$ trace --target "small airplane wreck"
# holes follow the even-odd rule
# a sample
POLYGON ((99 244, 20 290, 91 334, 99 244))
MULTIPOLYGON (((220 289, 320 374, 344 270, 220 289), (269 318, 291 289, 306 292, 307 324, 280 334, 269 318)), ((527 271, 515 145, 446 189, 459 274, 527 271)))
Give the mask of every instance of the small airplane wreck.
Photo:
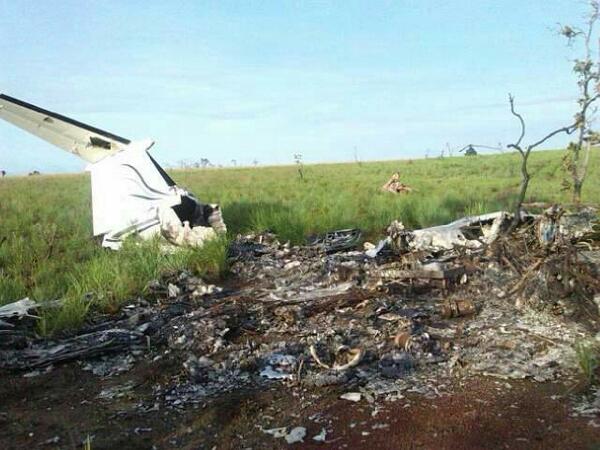
POLYGON ((101 245, 115 250, 120 248, 125 237, 135 233, 145 239, 161 235, 171 243, 180 246, 201 246, 208 240, 226 232, 219 205, 202 203, 191 193, 179 186, 152 157, 148 151, 155 143, 151 140, 133 141, 0 93, 0 118, 9 122, 60 148, 78 156, 90 164, 85 169, 91 173, 93 229, 94 236, 103 236, 101 245))

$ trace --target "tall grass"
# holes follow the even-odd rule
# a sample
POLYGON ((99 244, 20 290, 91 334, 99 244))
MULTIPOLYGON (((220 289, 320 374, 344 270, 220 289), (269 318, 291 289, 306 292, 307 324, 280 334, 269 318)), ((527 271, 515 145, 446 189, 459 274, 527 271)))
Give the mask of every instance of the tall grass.
MULTIPOLYGON (((392 220, 398 219, 413 228, 445 223, 462 216, 512 207, 518 188, 518 154, 403 161, 312 165, 304 166, 304 180, 300 179, 296 166, 172 171, 174 179, 206 202, 221 203, 230 236, 250 231, 273 230, 283 239, 298 243, 303 242, 306 236, 340 228, 358 227, 364 230, 367 239, 377 239, 392 220), (380 187, 396 169, 400 171, 402 180, 417 190, 409 195, 396 195, 380 191, 380 187)), ((45 333, 78 326, 91 309, 114 313, 123 302, 143 293, 148 281, 170 271, 186 269, 207 277, 217 278, 226 271, 226 240, 219 240, 198 251, 187 250, 171 254, 161 253, 158 243, 128 244, 121 252, 111 252, 101 248, 92 236, 90 184, 88 174, 32 177, 8 177, 0 180, 0 305, 27 296, 41 301, 66 298, 63 308, 48 311, 39 329, 45 333)), ((561 167, 562 152, 535 152, 530 159, 530 170, 533 175, 527 201, 569 201, 570 194, 560 190, 561 181, 565 175, 561 167)), ((585 202, 597 202, 600 197, 600 158, 594 152, 583 194, 585 202)))
POLYGON ((587 384, 590 385, 595 381, 596 373, 599 363, 599 351, 598 346, 595 342, 587 341, 581 341, 575 344, 575 351, 580 370, 584 376, 587 384))
MULTIPOLYGON (((304 181, 298 176, 296 167, 235 168, 222 170, 177 171, 173 174, 177 181, 208 201, 221 203, 228 226, 234 232, 267 229, 275 231, 284 239, 300 242, 308 235, 342 227, 359 227, 366 231, 368 238, 376 238, 392 219, 400 219, 409 227, 424 227, 449 221, 464 215, 496 210, 511 207, 518 191, 519 177, 519 157, 515 154, 486 156, 353 164, 334 164, 305 166, 304 181), (396 169, 400 171, 402 180, 417 190, 409 195, 399 196, 379 191, 380 187, 396 169)), ((530 167, 533 177, 526 201, 548 201, 569 202, 570 194, 560 190, 560 183, 565 175, 561 166, 562 152, 537 152, 531 156, 530 167)), ((590 172, 584 190, 584 201, 593 202, 600 198, 598 155, 594 154, 590 166, 590 172)))
POLYGON ((126 241, 119 252, 104 251, 97 256, 81 264, 73 273, 69 274, 70 282, 67 287, 60 308, 49 308, 44 311, 39 326, 40 333, 46 335, 57 331, 77 328, 91 309, 104 313, 116 313, 123 304, 147 293, 148 282, 170 273, 175 274, 183 270, 202 276, 208 280, 217 280, 227 272, 227 240, 223 237, 206 243, 201 249, 183 248, 173 252, 163 250, 161 240, 143 241, 132 239, 126 241))

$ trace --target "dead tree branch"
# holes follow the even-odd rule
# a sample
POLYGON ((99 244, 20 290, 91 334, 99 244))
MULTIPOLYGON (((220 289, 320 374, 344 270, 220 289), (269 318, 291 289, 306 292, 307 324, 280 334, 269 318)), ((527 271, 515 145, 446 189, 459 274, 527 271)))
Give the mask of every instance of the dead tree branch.
POLYGON ((516 111, 515 104, 515 98, 509 93, 509 102, 512 115, 516 117, 520 124, 520 135, 516 142, 507 146, 517 150, 521 156, 521 180, 519 192, 515 206, 513 220, 510 229, 514 229, 521 221, 521 215, 522 205, 524 201, 531 176, 528 171, 527 164, 531 151, 551 138, 561 133, 572 134, 577 128, 577 122, 571 125, 554 130, 535 142, 523 148, 522 143, 526 133, 526 126, 525 121, 522 115, 516 111))
POLYGON ((521 114, 517 113, 514 106, 514 97, 509 92, 509 101, 512 114, 517 117, 520 123, 521 128, 521 132, 519 137, 516 143, 507 145, 509 148, 513 148, 519 151, 523 156, 523 151, 520 146, 523 139, 525 135, 526 130, 526 126, 523 118, 521 114))

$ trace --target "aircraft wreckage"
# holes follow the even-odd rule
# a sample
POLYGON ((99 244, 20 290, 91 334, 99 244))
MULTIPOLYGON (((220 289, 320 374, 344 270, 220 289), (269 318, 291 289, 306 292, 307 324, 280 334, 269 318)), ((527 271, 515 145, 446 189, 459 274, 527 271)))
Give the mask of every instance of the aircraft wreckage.
POLYGON ((93 222, 93 236, 103 236, 102 245, 117 250, 126 236, 136 233, 143 238, 150 238, 160 234, 173 244, 199 246, 207 240, 227 231, 217 204, 203 204, 191 193, 179 186, 152 157, 148 151, 155 143, 151 140, 133 141, 0 93, 0 118, 9 122, 60 148, 78 156, 89 163, 86 169, 91 175, 93 222))

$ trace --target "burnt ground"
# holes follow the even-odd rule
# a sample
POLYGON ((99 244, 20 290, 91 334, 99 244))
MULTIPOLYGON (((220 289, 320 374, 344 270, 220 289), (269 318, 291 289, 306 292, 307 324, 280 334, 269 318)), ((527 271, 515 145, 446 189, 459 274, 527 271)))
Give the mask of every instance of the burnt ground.
POLYGON ((569 417, 568 387, 558 383, 510 382, 480 377, 456 381, 452 394, 433 399, 411 394, 398 401, 373 404, 367 402, 353 403, 339 399, 335 389, 327 395, 300 388, 280 389, 274 381, 272 389, 259 391, 243 390, 222 397, 204 407, 153 411, 145 413, 136 412, 132 406, 151 395, 152 384, 176 368, 149 363, 141 364, 129 373, 103 380, 81 370, 77 364, 72 363, 56 369, 50 375, 26 378, 21 375, 4 375, 0 391, 0 449, 39 448, 81 448, 81 442, 90 435, 93 449, 124 448, 134 449, 161 448, 321 448, 385 449, 414 448, 461 449, 466 448, 572 448, 591 449, 600 445, 600 429, 590 425, 587 419, 569 417), (307 430, 306 442, 290 445, 261 431, 260 427, 267 429, 282 426, 304 426, 307 430), (96 397, 106 387, 133 383, 135 387, 117 402, 104 402, 96 397), (325 444, 311 440, 323 427, 327 430, 325 444))
POLYGON ((598 342, 600 322, 593 298, 598 293, 597 265, 579 262, 580 253, 570 247, 536 252, 516 253, 506 241, 474 253, 441 252, 432 261, 430 253, 390 254, 372 259, 357 251, 324 253, 313 248, 295 247, 254 236, 240 239, 230 278, 224 291, 184 273, 150 283, 152 295, 134 300, 116 315, 98 317, 75 335, 46 342, 20 329, 28 323, 14 320, 14 331, 4 332, 0 347, 0 449, 39 448, 80 448, 87 439, 93 449, 116 448, 252 449, 269 448, 476 448, 595 448, 600 446, 600 391, 583 384, 575 350, 580 342, 598 342), (451 284, 422 279, 424 266, 431 273, 454 274, 451 284), (357 397, 355 402, 339 398, 346 393, 357 397))

